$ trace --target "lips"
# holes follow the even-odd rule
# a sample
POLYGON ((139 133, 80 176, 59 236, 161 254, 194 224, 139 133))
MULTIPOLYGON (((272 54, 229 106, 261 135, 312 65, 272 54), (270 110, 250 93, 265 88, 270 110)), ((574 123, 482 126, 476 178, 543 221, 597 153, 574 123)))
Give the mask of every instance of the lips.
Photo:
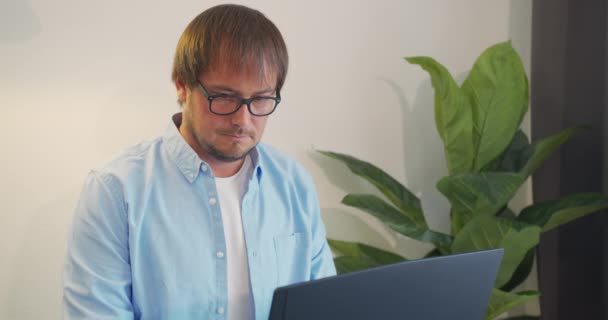
POLYGON ((239 133, 222 133, 222 135, 231 139, 238 140, 244 140, 249 138, 250 136, 245 134, 239 133))

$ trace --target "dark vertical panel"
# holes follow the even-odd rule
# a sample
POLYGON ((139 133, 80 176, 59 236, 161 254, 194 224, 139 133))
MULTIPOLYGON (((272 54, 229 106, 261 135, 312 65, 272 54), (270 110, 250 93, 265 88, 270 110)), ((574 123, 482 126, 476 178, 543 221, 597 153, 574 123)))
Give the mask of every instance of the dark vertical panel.
MULTIPOLYGON (((565 107, 565 90, 566 38, 562 35, 566 34, 568 24, 567 15, 567 0, 534 0, 533 5, 531 71, 531 136, 533 141, 558 131, 563 121, 563 111, 565 107)), ((558 231, 553 231, 542 235, 538 250, 538 273, 539 284, 542 294, 540 299, 543 318, 556 320, 558 312, 557 304, 559 289, 558 273, 559 269, 558 256, 558 231)), ((533 194, 535 202, 544 201, 557 198, 560 193, 560 177, 559 173, 561 160, 559 153, 546 161, 544 165, 537 170, 533 177, 533 194)))
MULTIPOLYGON (((608 150, 608 21, 604 26, 604 88, 603 107, 604 113, 603 122, 604 120, 603 141, 603 149, 604 151, 608 150)), ((608 247, 608 228, 603 228, 602 237, 604 239, 603 244, 603 263, 604 267, 603 282, 603 296, 606 301, 608 293, 608 270, 608 254, 604 254, 608 247)), ((604 194, 608 194, 608 155, 604 155, 603 164, 603 190, 604 194)), ((604 310, 604 318, 608 317, 608 302, 603 302, 604 310)), ((608 16, 608 5, 606 5, 604 12, 605 16, 605 21, 608 16)))
POLYGON ((560 185, 561 193, 565 194, 587 190, 602 191, 602 183, 601 174, 603 165, 601 160, 602 152, 604 65, 604 10, 599 10, 605 0, 570 0, 568 7, 568 23, 566 52, 567 58, 565 77, 565 106, 562 127, 569 127, 584 124, 592 128, 574 138, 572 143, 565 145, 561 153, 568 156, 562 157, 562 181, 568 182, 560 185))
MULTIPOLYGON (((535 0, 533 7, 533 32, 531 85, 532 89, 532 135, 534 139, 545 137, 568 127, 584 124, 592 127, 568 143, 533 176, 534 201, 554 199, 576 192, 600 192, 604 190, 605 165, 604 160, 606 120, 605 114, 607 61, 606 53, 607 37, 606 15, 608 10, 605 0, 535 0)), ((608 225, 608 217, 604 214, 596 214, 562 227, 543 236, 539 248, 539 278, 542 294, 541 302, 544 319, 606 319, 605 301, 608 284, 605 280, 606 265, 603 256, 608 240, 603 241, 608 225)))
MULTIPOLYGON (((562 167, 560 173, 562 180, 560 187, 562 195, 578 192, 589 191, 602 192, 603 115, 605 43, 605 0, 570 0, 568 8, 569 26, 567 34, 566 97, 566 104, 563 128, 583 124, 588 125, 592 128, 576 137, 562 149, 562 167)), ((561 267, 559 271, 559 319, 604 319, 603 280, 603 253, 602 231, 604 219, 602 215, 594 215, 562 227, 559 231, 559 263, 561 267)))
MULTIPOLYGON (((608 150, 608 22, 605 22, 604 27, 604 42, 603 40, 604 48, 604 75, 603 73, 604 81, 604 89, 603 106, 604 114, 603 121, 604 125, 603 136, 603 150, 608 150)), ((604 157, 603 166, 603 190, 605 194, 608 194, 608 159, 604 157)), ((608 16, 608 3, 604 8, 605 21, 608 16)), ((608 303, 606 303, 607 307, 608 309, 608 303)))

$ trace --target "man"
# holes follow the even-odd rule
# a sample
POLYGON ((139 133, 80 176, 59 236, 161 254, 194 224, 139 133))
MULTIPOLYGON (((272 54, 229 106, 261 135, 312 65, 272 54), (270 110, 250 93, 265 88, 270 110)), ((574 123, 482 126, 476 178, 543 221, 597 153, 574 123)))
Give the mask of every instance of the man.
POLYGON ((175 114, 166 132, 156 139, 131 147, 102 169, 92 171, 87 178, 74 218, 64 273, 64 309, 66 319, 267 319, 274 289, 278 286, 333 275, 335 270, 320 216, 317 197, 311 177, 298 163, 280 152, 259 142, 269 116, 281 101, 280 91, 285 79, 288 63, 287 52, 282 36, 274 24, 258 11, 240 5, 222 5, 208 9, 193 20, 180 38, 176 51, 172 76, 183 113, 175 114))

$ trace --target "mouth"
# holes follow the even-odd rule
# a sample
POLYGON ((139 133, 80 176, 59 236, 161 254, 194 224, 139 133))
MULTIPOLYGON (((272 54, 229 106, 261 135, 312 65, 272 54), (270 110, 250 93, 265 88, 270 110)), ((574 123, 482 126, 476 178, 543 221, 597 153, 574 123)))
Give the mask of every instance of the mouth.
POLYGON ((236 141, 244 141, 250 138, 250 136, 249 135, 234 133, 224 133, 223 136, 231 140, 236 141))

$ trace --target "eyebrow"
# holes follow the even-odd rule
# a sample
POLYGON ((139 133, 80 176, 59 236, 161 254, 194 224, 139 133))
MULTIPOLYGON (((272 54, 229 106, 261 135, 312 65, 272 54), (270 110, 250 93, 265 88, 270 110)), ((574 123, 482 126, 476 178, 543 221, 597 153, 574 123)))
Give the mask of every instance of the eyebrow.
MULTIPOLYGON (((228 86, 218 85, 220 86, 210 86, 209 90, 211 91, 228 93, 232 95, 235 95, 242 96, 241 92, 232 88, 228 86)), ((256 96, 265 94, 269 94, 275 91, 276 90, 270 87, 268 87, 264 89, 253 93, 253 96, 256 96)))

